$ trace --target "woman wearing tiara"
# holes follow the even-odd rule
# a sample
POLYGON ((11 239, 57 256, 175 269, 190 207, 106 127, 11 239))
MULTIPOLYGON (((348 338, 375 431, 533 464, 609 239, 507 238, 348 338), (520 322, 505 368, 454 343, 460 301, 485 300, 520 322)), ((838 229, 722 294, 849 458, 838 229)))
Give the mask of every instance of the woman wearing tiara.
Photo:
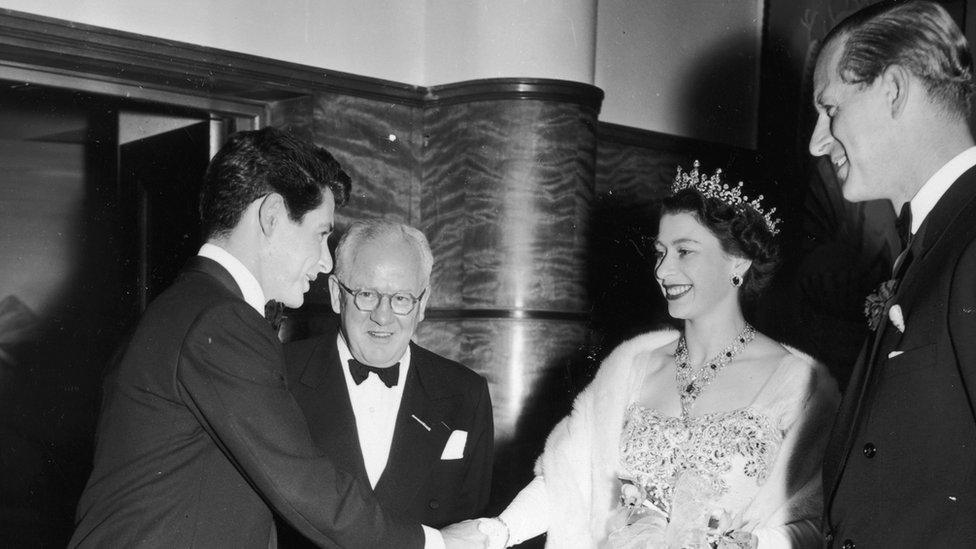
POLYGON ((839 396, 836 385, 822 365, 756 331, 745 319, 740 302, 755 296, 770 279, 777 255, 774 241, 778 221, 756 201, 742 196, 742 186, 722 185, 719 174, 700 178, 697 161, 691 173, 678 172, 670 197, 664 200, 657 241, 656 280, 667 300, 670 315, 684 322, 681 331, 650 332, 622 344, 605 360, 592 383, 576 398, 572 412, 555 427, 536 466, 536 476, 499 517, 481 522, 495 547, 510 546, 547 532, 547 547, 657 548, 662 547, 820 547, 821 457, 839 396))

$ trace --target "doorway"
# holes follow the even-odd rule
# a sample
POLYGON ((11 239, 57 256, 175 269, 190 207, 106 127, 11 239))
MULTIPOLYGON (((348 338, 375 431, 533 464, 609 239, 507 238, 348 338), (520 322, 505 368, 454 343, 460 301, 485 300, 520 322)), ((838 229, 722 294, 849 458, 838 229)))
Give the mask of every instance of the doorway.
POLYGON ((102 373, 112 362, 113 355, 148 302, 172 281, 181 265, 201 244, 196 208, 199 185, 209 159, 233 123, 200 110, 0 80, 0 186, 0 494, 0 535, 5 547, 63 547, 71 534, 75 504, 90 471, 102 373))

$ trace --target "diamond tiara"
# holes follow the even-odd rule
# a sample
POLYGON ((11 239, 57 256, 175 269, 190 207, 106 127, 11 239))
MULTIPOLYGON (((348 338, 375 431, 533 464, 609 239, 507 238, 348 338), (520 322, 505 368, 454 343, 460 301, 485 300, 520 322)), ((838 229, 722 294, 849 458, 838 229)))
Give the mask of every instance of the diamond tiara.
POLYGON ((748 207, 754 210, 763 218, 768 229, 774 235, 779 233, 778 226, 782 220, 772 217, 776 210, 775 206, 765 213, 760 203, 764 196, 760 194, 757 198, 751 200, 746 196, 742 194, 743 182, 739 182, 737 186, 732 187, 721 182, 721 169, 717 169, 711 177, 703 177, 699 175, 700 161, 695 160, 691 172, 683 172, 679 165, 672 187, 672 194, 687 189, 695 189, 704 197, 717 199, 737 209, 748 207))

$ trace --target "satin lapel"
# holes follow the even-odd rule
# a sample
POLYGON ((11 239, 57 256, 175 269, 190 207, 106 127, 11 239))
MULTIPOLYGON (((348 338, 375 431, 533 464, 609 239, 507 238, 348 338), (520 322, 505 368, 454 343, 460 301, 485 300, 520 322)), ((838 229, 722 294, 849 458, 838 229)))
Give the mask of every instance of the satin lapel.
POLYGON ((364 479, 368 479, 359 443, 355 418, 335 343, 335 334, 328 334, 322 337, 309 356, 300 380, 301 386, 297 392, 307 416, 310 430, 318 447, 333 458, 334 462, 343 469, 364 479))
POLYGON ((430 374, 425 372, 425 359, 416 346, 412 346, 412 357, 398 414, 388 463, 374 491, 381 497, 411 498, 426 481, 434 464, 438 462, 448 439, 455 427, 451 422, 451 413, 458 408, 460 396, 444 385, 444 380, 432 379, 430 374))

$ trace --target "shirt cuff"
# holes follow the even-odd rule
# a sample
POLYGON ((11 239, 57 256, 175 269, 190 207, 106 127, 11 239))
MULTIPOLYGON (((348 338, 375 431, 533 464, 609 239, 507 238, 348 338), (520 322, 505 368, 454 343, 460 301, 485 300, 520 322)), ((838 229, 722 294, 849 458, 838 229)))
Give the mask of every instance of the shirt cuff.
POLYGON ((442 534, 436 529, 422 525, 425 539, 424 549, 445 549, 445 545, 442 534))

